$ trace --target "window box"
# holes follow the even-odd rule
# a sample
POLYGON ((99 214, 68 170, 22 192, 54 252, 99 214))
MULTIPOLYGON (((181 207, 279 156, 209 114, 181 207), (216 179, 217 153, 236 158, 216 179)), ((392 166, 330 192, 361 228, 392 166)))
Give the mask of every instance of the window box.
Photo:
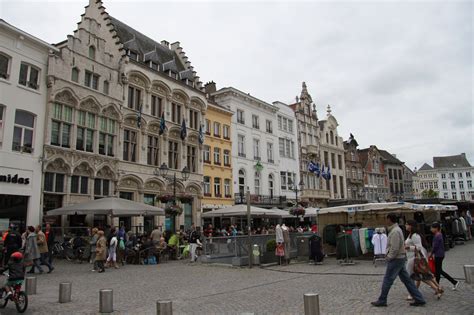
POLYGON ((211 161, 209 160, 204 160, 204 163, 211 164, 211 161))
POLYGON ((232 165, 230 164, 224 164, 224 166, 229 167, 232 165))
POLYGON ((206 197, 211 197, 211 193, 204 193, 203 195, 206 197))
POLYGON ((226 196, 225 194, 225 198, 232 198, 232 195, 227 194, 226 196))
POLYGON ((221 198, 222 196, 222 194, 215 194, 216 199, 217 198, 221 198))

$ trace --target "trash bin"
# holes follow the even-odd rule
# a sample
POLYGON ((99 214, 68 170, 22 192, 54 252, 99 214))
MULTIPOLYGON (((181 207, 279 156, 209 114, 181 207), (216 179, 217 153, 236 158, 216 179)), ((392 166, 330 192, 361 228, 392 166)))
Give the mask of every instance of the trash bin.
POLYGON ((309 255, 309 237, 311 236, 299 236, 296 238, 297 246, 297 255, 298 259, 308 259, 309 255))
POLYGON ((252 261, 253 265, 260 265, 260 249, 258 244, 253 244, 252 249, 252 261))

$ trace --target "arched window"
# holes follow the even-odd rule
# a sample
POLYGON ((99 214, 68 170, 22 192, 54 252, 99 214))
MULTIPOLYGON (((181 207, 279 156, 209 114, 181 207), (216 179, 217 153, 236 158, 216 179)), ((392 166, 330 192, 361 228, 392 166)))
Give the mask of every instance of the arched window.
POLYGON ((255 173, 254 182, 254 192, 256 195, 260 195, 260 172, 256 171, 255 173))
POLYGON ((103 86, 103 93, 107 95, 109 94, 109 83, 108 81, 104 81, 103 86))
POLYGON ((77 82, 79 81, 79 72, 78 68, 74 67, 73 69, 72 67, 71 79, 72 81, 77 82))
POLYGON ((274 194, 274 179, 272 174, 269 174, 268 180, 269 186, 269 193, 271 198, 273 198, 274 194))
POLYGON ((89 58, 94 59, 95 61, 96 55, 96 50, 94 46, 90 46, 89 49, 89 58))
POLYGON ((330 131, 331 144, 334 144, 334 136, 333 131, 330 131))
POLYGON ((245 188, 246 184, 245 171, 242 169, 240 169, 238 173, 238 180, 239 194, 243 196, 244 194, 245 196, 245 188))

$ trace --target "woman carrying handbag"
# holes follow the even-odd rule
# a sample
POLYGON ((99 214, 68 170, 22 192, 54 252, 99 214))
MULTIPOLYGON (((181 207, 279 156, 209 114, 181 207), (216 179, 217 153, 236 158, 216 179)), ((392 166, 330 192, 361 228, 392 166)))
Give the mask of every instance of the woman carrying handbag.
MULTIPOLYGON (((430 286, 435 292, 438 299, 440 299, 444 291, 443 290, 436 281, 434 276, 429 267, 427 259, 428 255, 426 250, 423 246, 421 236, 417 232, 417 225, 416 221, 410 220, 406 222, 406 229, 409 234, 405 242, 405 247, 407 251, 407 270, 413 280, 415 280, 418 289, 422 281, 423 282, 430 286)), ((412 300, 411 295, 407 299, 412 300)))

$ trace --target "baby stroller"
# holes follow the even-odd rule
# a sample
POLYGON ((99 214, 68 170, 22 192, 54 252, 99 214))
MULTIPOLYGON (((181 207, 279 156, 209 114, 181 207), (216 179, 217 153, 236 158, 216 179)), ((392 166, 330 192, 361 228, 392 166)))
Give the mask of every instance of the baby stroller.
POLYGON ((310 252, 309 259, 315 262, 313 263, 319 265, 321 265, 324 258, 324 255, 322 251, 322 241, 321 237, 316 234, 313 234, 309 239, 309 254, 310 252))

